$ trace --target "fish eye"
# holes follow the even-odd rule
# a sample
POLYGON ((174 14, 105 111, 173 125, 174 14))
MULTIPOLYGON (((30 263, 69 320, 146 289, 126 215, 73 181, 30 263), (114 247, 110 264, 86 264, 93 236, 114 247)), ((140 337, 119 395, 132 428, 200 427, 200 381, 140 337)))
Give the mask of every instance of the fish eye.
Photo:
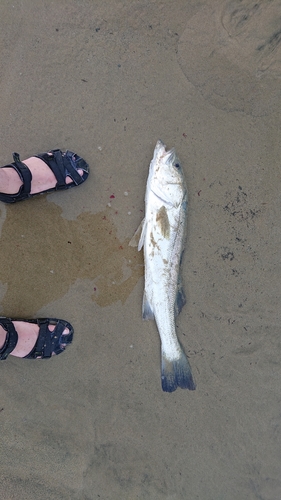
POLYGON ((175 166, 178 170, 180 168, 180 164, 178 163, 176 163, 175 166))

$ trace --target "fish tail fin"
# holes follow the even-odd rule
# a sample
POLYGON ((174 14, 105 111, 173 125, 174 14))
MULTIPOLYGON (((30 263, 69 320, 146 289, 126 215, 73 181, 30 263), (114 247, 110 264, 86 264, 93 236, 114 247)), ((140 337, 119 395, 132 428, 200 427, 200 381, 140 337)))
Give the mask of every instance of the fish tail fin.
POLYGON ((169 360, 162 349, 161 370, 161 377, 162 387, 163 391, 168 392, 173 392, 179 387, 183 389, 195 390, 196 386, 193 378, 190 365, 186 355, 182 349, 178 358, 170 359, 169 360))

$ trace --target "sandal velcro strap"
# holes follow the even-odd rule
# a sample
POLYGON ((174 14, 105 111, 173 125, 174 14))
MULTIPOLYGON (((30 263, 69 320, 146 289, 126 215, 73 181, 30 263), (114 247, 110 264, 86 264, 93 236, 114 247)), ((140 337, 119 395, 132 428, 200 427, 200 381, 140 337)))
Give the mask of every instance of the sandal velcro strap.
POLYGON ((14 349, 17 344, 18 339, 18 335, 10 318, 0 317, 0 324, 4 329, 7 333, 4 345, 0 350, 0 360, 5 360, 7 357, 14 349))
POLYGON ((64 153, 59 149, 50 151, 48 155, 48 153, 43 153, 36 156, 45 162, 49 166, 56 177, 57 181, 56 190, 70 188, 73 184, 77 186, 85 181, 88 174, 88 166, 86 162, 80 157, 76 154, 68 150, 64 153), (73 183, 67 185, 65 181, 67 176, 71 177, 73 183), (82 176, 78 173, 78 169, 84 170, 82 176))

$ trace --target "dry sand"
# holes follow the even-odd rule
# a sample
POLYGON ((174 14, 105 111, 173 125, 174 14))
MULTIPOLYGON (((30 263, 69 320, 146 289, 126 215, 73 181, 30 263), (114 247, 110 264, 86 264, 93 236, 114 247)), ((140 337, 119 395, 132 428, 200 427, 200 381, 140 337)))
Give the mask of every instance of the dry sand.
POLYGON ((65 192, 43 196, 12 206, 1 204, 1 315, 26 317, 55 316, 70 320, 76 329, 73 345, 63 354, 45 362, 9 358, 1 364, 1 499, 6 500, 196 500, 277 500, 281 499, 280 318, 281 284, 280 241, 280 204, 281 2, 261 0, 203 1, 87 0, 3 0, 0 5, 1 33, 1 166, 10 163, 14 149, 24 157, 56 147, 68 148, 81 154, 90 164, 91 174, 84 186, 65 192), (170 395, 161 391, 159 339, 154 322, 142 322, 143 259, 128 243, 143 215, 145 186, 150 159, 158 137, 170 147, 175 146, 185 171, 189 192, 188 238, 183 267, 187 303, 178 319, 178 335, 188 354, 197 384, 195 393, 179 389, 170 395))

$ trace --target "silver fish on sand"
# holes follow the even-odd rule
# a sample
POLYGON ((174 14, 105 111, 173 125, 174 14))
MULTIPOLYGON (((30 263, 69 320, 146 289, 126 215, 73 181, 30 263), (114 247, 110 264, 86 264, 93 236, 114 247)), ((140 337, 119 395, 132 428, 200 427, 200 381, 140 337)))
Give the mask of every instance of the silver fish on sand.
POLYGON ((143 301, 143 319, 155 319, 161 340, 161 378, 163 391, 172 392, 179 387, 194 390, 195 386, 189 362, 177 337, 175 322, 175 317, 181 310, 186 301, 181 281, 180 268, 185 238, 186 215, 187 209, 187 192, 183 172, 174 149, 167 151, 162 141, 158 140, 154 152, 153 158, 150 164, 145 197, 145 216, 139 228, 129 244, 135 246, 138 238, 138 250, 144 249, 145 275, 145 287, 143 301))

